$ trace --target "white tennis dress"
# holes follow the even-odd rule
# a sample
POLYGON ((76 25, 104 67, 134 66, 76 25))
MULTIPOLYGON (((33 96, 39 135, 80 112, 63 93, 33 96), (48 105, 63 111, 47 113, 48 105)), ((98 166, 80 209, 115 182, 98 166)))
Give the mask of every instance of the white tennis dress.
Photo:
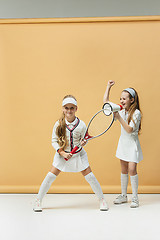
MULTIPOLYGON (((59 121, 57 121, 54 126, 53 128, 52 139, 52 145, 55 149, 56 151, 52 165, 58 169, 64 172, 79 172, 84 170, 89 167, 89 164, 87 155, 86 151, 82 148, 78 149, 76 153, 67 161, 57 152, 60 147, 58 143, 58 138, 56 134, 56 129, 59 123, 59 121)), ((71 123, 69 123, 66 119, 66 133, 68 142, 68 146, 65 149, 66 152, 71 152, 71 151, 77 144, 78 146, 82 137, 83 139, 86 130, 86 126, 84 122, 80 120, 76 117, 76 119, 71 123)))
MULTIPOLYGON (((129 162, 136 162, 136 163, 140 162, 143 158, 142 152, 140 144, 138 137, 138 132, 141 119, 141 114, 139 110, 137 109, 136 109, 133 115, 133 118, 134 122, 131 120, 132 121, 128 124, 133 128, 133 132, 131 133, 127 133, 121 124, 121 135, 119 139, 118 145, 116 153, 116 157, 122 160, 129 162), (133 123, 135 122, 135 124, 133 123)), ((126 113, 124 108, 123 110, 119 112, 120 116, 127 122, 128 117, 128 113, 127 111, 126 113)))

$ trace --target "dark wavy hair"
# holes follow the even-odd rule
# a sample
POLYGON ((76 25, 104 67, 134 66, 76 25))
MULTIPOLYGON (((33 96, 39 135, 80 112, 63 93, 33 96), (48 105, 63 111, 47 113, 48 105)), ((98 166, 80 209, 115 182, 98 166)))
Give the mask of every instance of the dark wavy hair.
MULTIPOLYGON (((128 124, 129 124, 131 120, 135 123, 133 119, 133 115, 136 109, 137 109, 141 112, 141 116, 142 116, 142 112, 140 108, 139 98, 138 95, 137 91, 133 88, 130 89, 133 89, 135 91, 135 95, 133 103, 132 102, 128 112, 129 113, 128 116, 128 124)), ((131 99, 133 98, 132 96, 128 91, 124 90, 123 91, 123 92, 127 92, 129 94, 129 98, 131 99)), ((141 129, 141 121, 139 127, 139 132, 137 133, 140 133, 141 129)), ((142 120, 142 117, 141 118, 142 120)))

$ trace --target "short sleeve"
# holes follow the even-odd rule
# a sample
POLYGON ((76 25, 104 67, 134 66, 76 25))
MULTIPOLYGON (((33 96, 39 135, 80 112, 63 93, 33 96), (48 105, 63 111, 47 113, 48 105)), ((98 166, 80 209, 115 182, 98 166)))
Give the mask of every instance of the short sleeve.
POLYGON ((134 131, 139 129, 139 127, 141 120, 141 114, 139 110, 136 110, 133 115, 133 120, 130 121, 129 126, 133 128, 133 132, 134 131))

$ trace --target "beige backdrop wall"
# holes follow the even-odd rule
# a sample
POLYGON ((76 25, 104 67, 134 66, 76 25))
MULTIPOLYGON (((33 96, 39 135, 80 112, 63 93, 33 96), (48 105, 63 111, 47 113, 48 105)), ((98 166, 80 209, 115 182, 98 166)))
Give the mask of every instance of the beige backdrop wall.
MULTIPOLYGON (((139 192, 148 193, 160 192, 160 181, 159 172, 160 168, 159 153, 159 118, 160 114, 159 105, 160 73, 160 46, 160 17, 131 18, 60 19, 18 20, 0 20, 0 79, 1 83, 0 106, 1 111, 0 124, 1 139, 0 146, 0 192, 36 193, 40 185, 51 166, 55 152, 51 144, 52 127, 61 114, 61 103, 63 96, 70 93, 76 96, 78 103, 78 109, 77 116, 87 124, 91 116, 102 107, 102 100, 108 79, 114 79, 116 83, 111 92, 111 101, 118 103, 122 89, 131 86, 137 89, 140 97, 140 101, 143 114, 142 131, 140 138, 144 159, 138 166, 139 180, 139 192)), ((116 149, 120 133, 119 123, 115 122, 110 131, 98 139, 92 141, 85 147, 87 151, 91 168, 99 181, 105 193, 113 193, 120 192, 120 166, 119 161, 115 156, 116 149)), ((90 193, 91 189, 80 173, 61 173, 49 191, 56 193, 90 193)))

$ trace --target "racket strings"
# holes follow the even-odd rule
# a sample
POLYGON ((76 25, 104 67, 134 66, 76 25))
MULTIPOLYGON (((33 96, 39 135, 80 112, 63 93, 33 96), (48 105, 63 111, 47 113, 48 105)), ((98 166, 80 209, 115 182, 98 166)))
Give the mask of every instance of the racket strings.
POLYGON ((110 116, 106 116, 103 111, 100 111, 97 115, 93 117, 93 118, 89 124, 88 129, 88 134, 92 137, 96 137, 103 134, 110 126, 112 123, 113 119, 113 115, 111 114, 110 116))

